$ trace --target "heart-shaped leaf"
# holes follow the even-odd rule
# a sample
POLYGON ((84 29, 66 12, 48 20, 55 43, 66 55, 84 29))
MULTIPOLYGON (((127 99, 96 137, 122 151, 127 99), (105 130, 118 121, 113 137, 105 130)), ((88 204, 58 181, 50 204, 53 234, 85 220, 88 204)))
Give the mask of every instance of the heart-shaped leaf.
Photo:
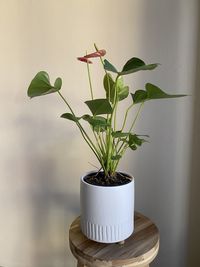
POLYGON ((63 118, 76 122, 82 117, 75 117, 73 114, 69 113, 65 113, 61 115, 61 118, 63 118))
POLYGON ((94 116, 96 115, 105 114, 111 114, 112 112, 112 108, 108 100, 106 99, 96 99, 94 100, 90 100, 85 102, 86 104, 89 108, 94 116))
POLYGON ((183 94, 168 94, 163 91, 158 87, 150 83, 147 83, 145 86, 147 94, 147 99, 149 100, 156 99, 160 99, 175 98, 187 96, 183 94))
POLYGON ((54 88, 57 88, 55 89, 60 90, 62 85, 62 79, 58 77, 55 82, 54 84, 54 88))
POLYGON ((131 94, 133 101, 135 104, 138 103, 145 102, 143 101, 147 100, 147 92, 144 90, 137 90, 133 95, 131 92, 131 94))
POLYGON ((61 78, 57 78, 55 82, 54 86, 50 84, 49 76, 47 72, 43 71, 39 71, 41 72, 38 72, 31 82, 28 89, 28 96, 32 98, 33 97, 40 96, 56 92, 60 90, 61 88, 62 82, 61 78))
POLYGON ((131 94, 133 101, 135 104, 144 102, 150 100, 158 99, 162 99, 175 98, 187 96, 184 94, 168 94, 166 93, 158 87, 157 86, 150 83, 147 83, 145 86, 146 91, 144 90, 138 90, 133 94, 131 94))
POLYGON ((121 72, 118 72, 119 75, 125 75, 133 73, 138 71, 145 70, 152 70, 156 68, 159 64, 158 63, 150 64, 146 65, 144 61, 138 58, 134 57, 132 58, 126 62, 126 63, 123 68, 121 72))
POLYGON ((104 69, 108 71, 115 72, 113 73, 118 73, 117 69, 107 60, 105 58, 104 63, 104 69))
POLYGON ((83 115, 82 118, 88 122, 93 128, 94 130, 98 132, 98 131, 102 131, 101 132, 106 130, 109 125, 110 127, 110 124, 108 124, 107 119, 101 116, 95 116, 95 117, 88 115, 83 115))
POLYGON ((131 59, 127 61, 122 70, 122 72, 131 71, 129 70, 135 69, 137 68, 145 65, 145 62, 142 60, 138 58, 134 57, 132 58, 131 59))

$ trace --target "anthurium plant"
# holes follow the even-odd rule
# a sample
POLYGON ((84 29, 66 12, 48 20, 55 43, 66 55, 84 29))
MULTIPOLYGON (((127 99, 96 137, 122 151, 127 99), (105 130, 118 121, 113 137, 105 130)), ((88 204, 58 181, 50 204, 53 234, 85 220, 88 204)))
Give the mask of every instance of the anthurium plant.
POLYGON ((53 93, 57 93, 65 103, 69 111, 61 115, 61 118, 69 120, 76 124, 82 136, 98 160, 100 165, 99 169, 106 179, 116 176, 118 164, 127 150, 128 149, 135 150, 148 140, 148 135, 140 135, 135 132, 134 127, 142 108, 147 101, 181 97, 186 95, 169 94, 160 89, 159 87, 151 83, 146 83, 143 89, 140 89, 130 92, 129 86, 124 83, 123 77, 141 71, 153 70, 158 67, 159 63, 147 64, 142 60, 136 57, 133 57, 127 61, 120 71, 105 58, 106 52, 104 49, 99 49, 94 44, 95 51, 82 57, 78 57, 78 60, 86 64, 91 98, 83 103, 87 104, 89 114, 77 115, 69 102, 68 98, 65 98, 61 92, 62 82, 62 78, 57 78, 53 84, 50 83, 49 74, 45 71, 38 72, 31 82, 28 91, 28 96, 31 98, 45 95, 53 93), (92 84, 90 68, 94 58, 100 58, 99 62, 104 70, 103 82, 102 86, 105 94, 105 98, 95 98, 92 84), (118 109, 120 102, 129 97, 131 98, 131 103, 124 112, 124 116, 122 121, 118 122, 118 109), (133 116, 132 123, 128 125, 127 120, 128 116, 133 116), (134 117, 131 111, 133 107, 137 107, 134 117), (89 127, 85 127, 84 121, 89 124, 89 127), (120 125, 119 129, 116 125, 120 125))

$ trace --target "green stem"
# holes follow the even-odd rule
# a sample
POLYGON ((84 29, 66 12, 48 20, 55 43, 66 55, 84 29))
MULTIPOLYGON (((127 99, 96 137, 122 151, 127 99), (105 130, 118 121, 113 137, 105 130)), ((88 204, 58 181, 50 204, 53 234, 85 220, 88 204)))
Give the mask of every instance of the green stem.
MULTIPOLYGON (((107 161, 107 170, 109 170, 110 169, 111 159, 113 148, 112 144, 113 146, 112 130, 112 125, 109 129, 108 136, 108 144, 107 161)), ((117 104, 117 89, 115 86, 115 92, 114 99, 113 109, 110 120, 111 122, 111 126, 112 124, 112 122, 114 114, 117 104)), ((116 86, 119 76, 118 74, 115 81, 115 85, 116 86)))
MULTIPOLYGON (((96 147, 85 131, 79 121, 76 121, 76 123, 80 131, 82 136, 93 152, 97 158, 99 162, 102 166, 104 169, 105 167, 103 167, 101 158, 101 157, 96 147)), ((61 97, 64 102, 68 107, 72 114, 72 115, 76 117, 74 112, 73 111, 71 107, 67 101, 64 97, 60 92, 59 90, 58 93, 60 97, 61 97)))
POLYGON ((132 103, 127 109, 125 115, 123 123, 121 130, 121 133, 123 131, 126 124, 127 117, 130 110, 134 105, 134 103, 132 103))
POLYGON ((92 84, 90 70, 89 64, 87 61, 87 68, 89 83, 91 96, 92 100, 94 99, 93 94, 92 84))
MULTIPOLYGON (((143 101, 140 105, 135 117, 133 122, 130 128, 128 133, 132 133, 131 132, 135 124, 140 112, 142 107, 144 103, 143 101)), ((121 153, 121 149, 122 151, 124 146, 125 148, 127 137, 128 139, 128 135, 122 143, 120 147, 117 152, 117 154, 120 154, 121 153)))
POLYGON ((142 107, 143 107, 144 103, 145 102, 142 102, 139 107, 138 111, 132 124, 129 130, 129 134, 131 132, 135 124, 140 112, 142 107))

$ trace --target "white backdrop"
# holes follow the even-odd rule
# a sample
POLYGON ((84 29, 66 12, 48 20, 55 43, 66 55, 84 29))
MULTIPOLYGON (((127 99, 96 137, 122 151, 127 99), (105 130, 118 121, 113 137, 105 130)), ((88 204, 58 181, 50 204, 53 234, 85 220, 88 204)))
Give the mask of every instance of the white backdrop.
MULTIPOLYGON (((138 151, 128 153, 119 168, 132 173, 136 180, 136 208, 155 221, 161 232, 161 245, 159 255, 152 266, 157 267, 186 267, 187 248, 190 171, 192 135, 197 42, 198 0, 133 0, 107 0, 0 0, 0 121, 0 215, 0 265, 7 267, 52 267, 77 266, 68 247, 68 230, 70 223, 79 213, 79 177, 91 168, 88 162, 96 163, 88 148, 83 142, 77 130, 71 123, 59 118, 62 113, 66 112, 66 108, 57 95, 50 95, 45 97, 29 100, 25 94, 30 81, 37 71, 44 70, 49 72, 52 80, 58 76, 63 78, 63 93, 73 105, 77 113, 81 114, 87 109, 82 102, 89 98, 89 92, 85 66, 76 60, 76 57, 84 54, 86 50, 92 51, 93 42, 106 49, 109 59, 117 66, 121 66, 132 56, 137 56, 148 62, 158 62, 162 65, 154 72, 143 72, 127 78, 133 90, 141 87, 147 82, 152 82, 172 93, 186 93, 192 95, 184 99, 146 103, 137 127, 138 131, 150 135, 151 144, 146 144, 138 151)), ((97 95, 101 95, 102 89, 101 78, 102 72, 94 66, 93 77, 97 95)))

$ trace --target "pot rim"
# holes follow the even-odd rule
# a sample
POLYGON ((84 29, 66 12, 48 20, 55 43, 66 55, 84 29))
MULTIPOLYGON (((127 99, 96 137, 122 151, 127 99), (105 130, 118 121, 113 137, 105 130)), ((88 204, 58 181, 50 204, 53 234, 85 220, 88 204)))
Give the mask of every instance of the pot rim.
POLYGON ((128 186, 132 184, 133 182, 134 184, 134 179, 135 179, 132 175, 126 172, 122 171, 117 171, 117 173, 121 173, 127 175, 130 179, 131 177, 131 181, 125 184, 112 186, 113 185, 109 186, 95 185, 87 183, 84 179, 86 176, 92 173, 96 173, 98 171, 93 170, 93 171, 86 172, 80 179, 82 183, 86 185, 91 187, 102 188, 106 189, 107 187, 107 189, 112 188, 116 188, 128 186))

